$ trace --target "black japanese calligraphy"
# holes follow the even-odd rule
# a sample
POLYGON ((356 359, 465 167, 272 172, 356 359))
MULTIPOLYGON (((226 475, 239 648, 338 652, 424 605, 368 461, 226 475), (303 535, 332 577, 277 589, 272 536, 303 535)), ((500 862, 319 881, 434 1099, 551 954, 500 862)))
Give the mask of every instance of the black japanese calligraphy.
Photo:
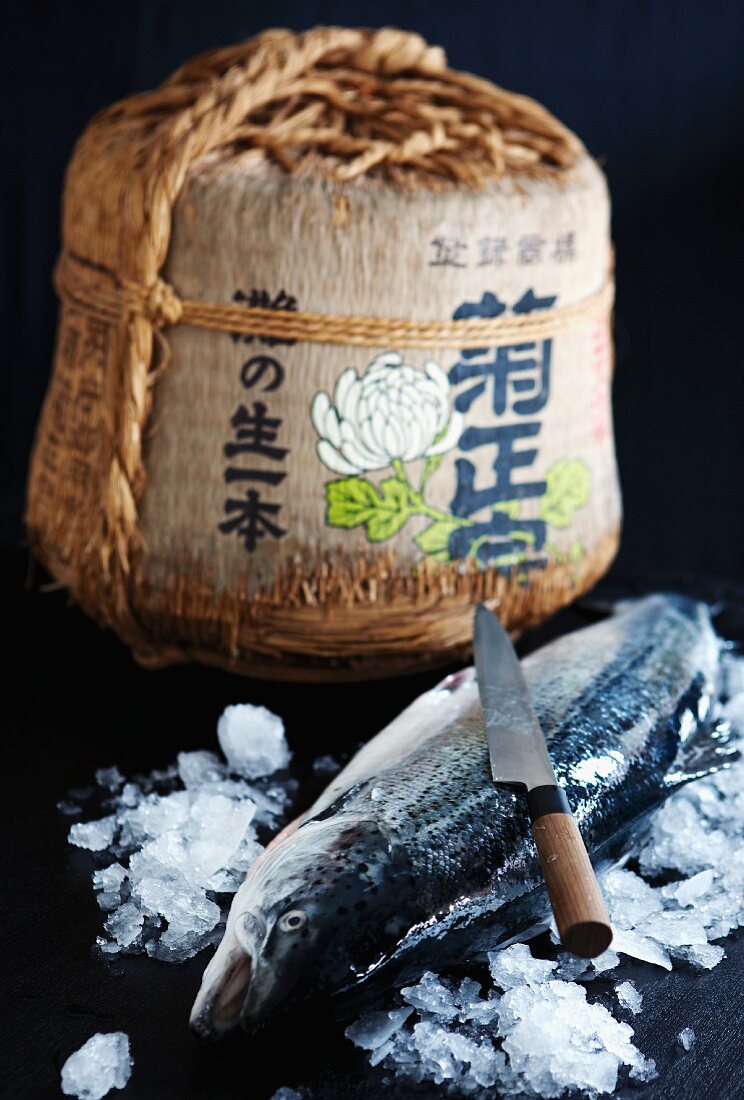
POLYGON ((220 530, 226 534, 235 533, 241 538, 248 552, 253 552, 256 548, 258 541, 268 535, 278 540, 287 533, 271 518, 279 513, 281 506, 277 503, 269 503, 261 500, 258 491, 249 488, 246 492, 244 499, 228 499, 225 504, 225 511, 230 517, 218 525, 220 530))
MULTIPOLYGON (((238 537, 248 553, 254 553, 260 540, 267 538, 280 539, 287 533, 278 520, 282 506, 278 501, 262 499, 261 487, 278 487, 288 475, 281 465, 289 453, 281 438, 282 418, 271 415, 268 405, 261 399, 238 404, 229 421, 233 436, 223 445, 223 456, 231 462, 223 471, 226 485, 248 485, 243 496, 227 498, 224 507, 226 518, 217 525, 221 533, 238 537)), ((239 373, 240 384, 246 390, 265 395, 279 390, 285 381, 285 367, 275 355, 259 352, 243 363, 239 373)), ((247 294, 237 289, 233 299, 254 308, 297 310, 297 300, 282 290, 274 296, 265 290, 254 290, 247 294)), ((295 343, 290 340, 283 341, 259 337, 261 343, 273 345, 295 343)), ((233 334, 234 343, 251 343, 254 337, 233 334)))

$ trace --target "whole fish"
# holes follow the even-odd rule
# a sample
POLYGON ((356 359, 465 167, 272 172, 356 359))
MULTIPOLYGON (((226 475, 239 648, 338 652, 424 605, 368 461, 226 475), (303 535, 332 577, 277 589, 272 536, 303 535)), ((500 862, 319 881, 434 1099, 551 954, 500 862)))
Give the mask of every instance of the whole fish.
MULTIPOLYGON (((309 810, 279 835, 252 866, 231 907, 223 941, 208 966, 192 1012, 192 1026, 201 1036, 218 1036, 239 1023, 253 1030, 279 1009, 318 993, 349 993, 379 980, 403 980, 432 964, 440 968, 516 938, 550 912, 522 796, 493 784, 473 669, 465 669, 424 694, 358 752, 309 810)), ((638 823, 679 784, 721 766, 726 757, 725 734, 709 720, 721 650, 706 605, 684 597, 657 595, 621 607, 612 617, 553 642, 524 659, 523 670, 557 772, 596 865, 617 859, 638 823)))

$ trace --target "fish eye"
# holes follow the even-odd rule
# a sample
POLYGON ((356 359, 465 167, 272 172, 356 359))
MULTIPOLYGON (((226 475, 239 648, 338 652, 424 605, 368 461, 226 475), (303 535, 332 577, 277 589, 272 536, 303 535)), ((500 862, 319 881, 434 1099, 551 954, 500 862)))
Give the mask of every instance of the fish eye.
POLYGON ((300 909, 293 909, 283 914, 278 922, 281 930, 285 932, 293 932, 298 930, 304 926, 307 920, 307 916, 306 912, 300 909))

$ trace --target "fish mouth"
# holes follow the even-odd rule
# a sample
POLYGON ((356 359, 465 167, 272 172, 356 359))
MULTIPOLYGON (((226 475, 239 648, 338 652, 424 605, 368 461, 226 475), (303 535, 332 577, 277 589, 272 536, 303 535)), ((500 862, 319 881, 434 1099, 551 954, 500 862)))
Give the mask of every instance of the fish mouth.
POLYGON ((250 983, 253 966, 251 957, 244 952, 241 946, 236 945, 231 948, 228 961, 218 960, 216 954, 211 962, 220 962, 215 981, 210 981, 209 967, 190 1016, 190 1026, 197 1037, 203 1040, 218 1039, 235 1028, 239 1021, 241 1008, 250 983))
POLYGON ((215 999, 212 1009, 212 1028, 218 1035, 234 1028, 239 1019, 244 1000, 250 985, 253 963, 252 958, 241 950, 237 954, 233 965, 228 972, 223 986, 215 999))
POLYGON ((260 953, 267 931, 265 922, 252 914, 245 914, 236 924, 229 939, 229 945, 226 937, 208 966, 189 1021, 192 1029, 199 1038, 208 1040, 218 1038, 233 1030, 240 1023, 244 1006, 253 985, 260 953))
POLYGON ((235 935, 244 952, 251 960, 250 975, 242 990, 242 1004, 239 1010, 239 1023, 246 1032, 255 1033, 280 1011, 285 1011, 290 994, 295 992, 301 976, 301 968, 290 964, 286 954, 280 954, 278 958, 268 957, 264 948, 268 939, 270 930, 262 917, 257 918, 252 914, 246 914, 235 927, 235 935))
POLYGON ((239 1009, 238 1020, 243 1030, 250 1034, 254 1033, 261 1029, 284 1001, 295 983, 294 979, 286 975, 281 979, 274 967, 261 960, 256 960, 253 965, 249 981, 244 988, 239 1009))

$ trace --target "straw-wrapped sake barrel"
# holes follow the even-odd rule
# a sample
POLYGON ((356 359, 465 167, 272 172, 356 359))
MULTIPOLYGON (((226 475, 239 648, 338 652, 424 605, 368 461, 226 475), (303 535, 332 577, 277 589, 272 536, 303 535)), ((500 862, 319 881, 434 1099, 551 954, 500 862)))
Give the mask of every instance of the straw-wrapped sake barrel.
POLYGON ((447 67, 443 52, 404 32, 319 29, 301 36, 278 30, 190 62, 158 89, 122 102, 95 118, 78 143, 68 172, 63 213, 64 246, 56 278, 62 306, 55 365, 31 464, 27 520, 34 552, 89 613, 115 629, 147 664, 195 658, 245 672, 282 677, 376 676, 449 661, 468 647, 474 601, 487 600, 513 630, 542 620, 596 582, 617 548, 620 510, 610 411, 612 287, 608 200, 603 176, 580 142, 539 104, 447 67))

